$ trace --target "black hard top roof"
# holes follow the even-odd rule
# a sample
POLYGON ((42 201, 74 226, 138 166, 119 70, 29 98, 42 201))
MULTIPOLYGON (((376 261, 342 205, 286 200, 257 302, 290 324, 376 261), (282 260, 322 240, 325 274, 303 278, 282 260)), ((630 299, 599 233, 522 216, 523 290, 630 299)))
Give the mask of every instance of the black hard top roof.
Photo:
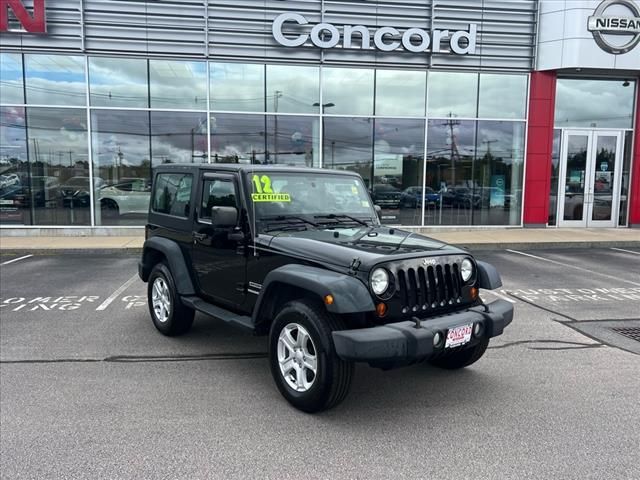
POLYGON ((173 170, 196 169, 216 171, 242 172, 263 171, 267 170, 274 171, 313 174, 311 173, 326 174, 333 174, 359 176, 356 172, 345 170, 334 170, 321 168, 301 167, 296 167, 284 165, 277 165, 272 164, 268 165, 256 164, 234 164, 216 163, 212 164, 206 163, 196 163, 192 164, 164 164, 153 167, 155 171, 162 170, 173 170))

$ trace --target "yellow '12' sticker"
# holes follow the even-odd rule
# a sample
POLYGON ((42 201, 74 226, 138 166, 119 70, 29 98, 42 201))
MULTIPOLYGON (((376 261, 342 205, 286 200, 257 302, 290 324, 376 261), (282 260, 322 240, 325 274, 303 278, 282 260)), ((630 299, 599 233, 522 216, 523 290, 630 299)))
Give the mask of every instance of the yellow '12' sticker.
POLYGON ((286 193, 253 193, 252 198, 253 202, 291 202, 291 198, 290 194, 286 193))

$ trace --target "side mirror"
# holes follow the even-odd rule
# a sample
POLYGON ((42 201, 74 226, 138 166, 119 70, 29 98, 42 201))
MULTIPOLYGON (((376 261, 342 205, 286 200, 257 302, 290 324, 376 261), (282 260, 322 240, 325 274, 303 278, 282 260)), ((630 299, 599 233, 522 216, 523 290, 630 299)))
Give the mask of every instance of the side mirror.
POLYGON ((382 214, 382 208, 378 205, 374 205, 374 208, 379 219, 380 220, 381 220, 382 214))
POLYGON ((237 224, 238 212, 236 207, 220 206, 212 207, 211 214, 212 221, 212 225, 216 227, 235 227, 237 224))

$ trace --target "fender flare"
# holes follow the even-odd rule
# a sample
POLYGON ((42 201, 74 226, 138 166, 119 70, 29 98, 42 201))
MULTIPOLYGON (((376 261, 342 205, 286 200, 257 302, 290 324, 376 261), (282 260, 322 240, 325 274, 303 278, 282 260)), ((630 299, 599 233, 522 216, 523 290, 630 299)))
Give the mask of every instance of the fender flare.
POLYGON ((478 286, 483 289, 493 290, 502 287, 502 283, 501 278, 496 268, 492 265, 488 263, 480 261, 477 261, 478 275, 478 286))
POLYGON ((261 310, 278 287, 284 284, 311 292, 320 299, 330 294, 334 297, 334 304, 326 305, 327 311, 338 314, 356 313, 376 310, 371 295, 366 286, 358 279, 348 275, 315 267, 296 264, 290 264, 278 268, 270 272, 266 277, 255 305, 252 317, 255 325, 261 321, 261 310))
POLYGON ((195 290, 184 257, 183 253, 178 243, 170 239, 159 237, 153 237, 148 239, 144 242, 143 249, 142 261, 139 269, 141 278, 146 281, 154 265, 149 262, 149 252, 153 251, 157 251, 163 254, 167 262, 177 289, 178 293, 182 295, 195 295, 195 290))

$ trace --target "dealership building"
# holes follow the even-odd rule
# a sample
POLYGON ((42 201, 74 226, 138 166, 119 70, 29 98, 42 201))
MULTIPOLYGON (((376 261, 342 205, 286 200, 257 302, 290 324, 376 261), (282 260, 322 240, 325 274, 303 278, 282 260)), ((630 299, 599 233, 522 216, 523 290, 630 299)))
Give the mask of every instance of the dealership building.
POLYGON ((351 170, 361 174, 386 223, 416 227, 640 227, 640 0, 199 0, 2 0, 0 11, 0 234, 131 233, 146 223, 153 165, 190 162, 276 164, 351 170))

